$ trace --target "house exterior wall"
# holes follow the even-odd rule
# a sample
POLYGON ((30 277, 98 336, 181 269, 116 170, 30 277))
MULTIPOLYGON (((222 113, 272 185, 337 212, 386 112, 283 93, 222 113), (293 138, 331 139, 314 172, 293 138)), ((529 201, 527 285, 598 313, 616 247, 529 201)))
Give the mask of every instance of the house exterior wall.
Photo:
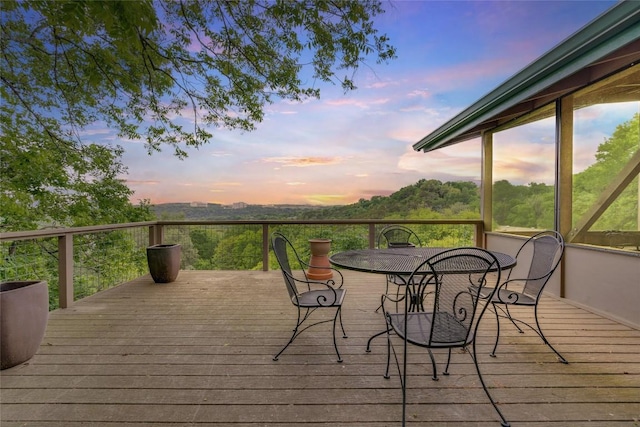
POLYGON ((617 252, 595 248, 594 249, 570 245, 566 250, 565 275, 565 297, 569 300, 576 302, 585 306, 594 308, 596 312, 630 325, 640 330, 640 253, 617 252))
MULTIPOLYGON (((545 289, 546 294, 559 298, 561 294, 561 279, 564 275, 564 299, 568 302, 572 303, 640 330, 640 252, 636 253, 602 249, 576 245, 568 245, 565 250, 564 261, 556 271, 545 289)), ((514 254, 526 238, 500 233, 487 233, 486 238, 487 249, 514 254)))

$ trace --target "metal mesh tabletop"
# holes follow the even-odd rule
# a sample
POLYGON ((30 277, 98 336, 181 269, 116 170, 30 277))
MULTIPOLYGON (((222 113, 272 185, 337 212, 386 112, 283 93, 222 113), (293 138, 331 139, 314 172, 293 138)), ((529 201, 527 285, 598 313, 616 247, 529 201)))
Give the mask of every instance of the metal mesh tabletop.
MULTIPOLYGON (((371 273, 386 274, 409 275, 424 261, 444 251, 451 250, 452 248, 419 247, 413 248, 376 249, 354 250, 337 253, 330 257, 330 262, 335 266, 347 269, 371 273)), ((507 269, 513 267, 516 261, 514 257, 498 252, 490 251, 497 259, 501 269, 507 269)), ((441 267, 441 272, 473 271, 474 267, 460 264, 459 260, 453 260, 443 271, 441 267)))

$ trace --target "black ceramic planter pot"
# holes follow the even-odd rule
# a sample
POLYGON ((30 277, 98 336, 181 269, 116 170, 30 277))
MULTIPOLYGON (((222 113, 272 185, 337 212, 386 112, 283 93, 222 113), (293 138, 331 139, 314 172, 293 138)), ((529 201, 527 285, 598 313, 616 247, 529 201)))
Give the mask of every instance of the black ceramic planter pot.
POLYGON ((155 283, 167 283, 175 281, 179 272, 181 260, 181 245, 177 244, 161 244, 147 247, 147 258, 150 273, 155 283))
POLYGON ((48 319, 49 307, 48 286, 46 281, 9 281, 0 284, 0 369, 10 368, 31 359, 38 349, 44 336, 48 319))

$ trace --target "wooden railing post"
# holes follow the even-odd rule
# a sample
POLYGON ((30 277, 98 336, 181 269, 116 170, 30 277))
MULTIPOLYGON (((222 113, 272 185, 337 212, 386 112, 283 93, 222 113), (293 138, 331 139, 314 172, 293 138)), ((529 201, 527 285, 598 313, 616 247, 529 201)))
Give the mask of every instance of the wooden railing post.
POLYGON ((262 255, 263 271, 269 271, 269 225, 266 223, 262 225, 262 255))
POLYGON ((157 226, 153 225, 155 226, 149 226, 148 229, 148 244, 149 246, 153 246, 155 243, 155 227, 157 226))
POLYGON ((486 248, 486 245, 484 229, 484 223, 476 223, 474 228, 475 236, 475 246, 478 247, 482 248, 486 248))
POLYGON ((73 281, 74 271, 73 248, 73 234, 66 234, 58 237, 58 262, 59 294, 59 304, 60 308, 67 308, 73 304, 74 298, 74 290, 73 281))
POLYGON ((369 227, 369 231, 368 235, 369 241, 369 248, 371 248, 372 249, 376 247, 376 224, 370 222, 369 227))
POLYGON ((157 245, 163 243, 164 237, 164 230, 162 224, 156 224, 149 227, 149 246, 157 245))

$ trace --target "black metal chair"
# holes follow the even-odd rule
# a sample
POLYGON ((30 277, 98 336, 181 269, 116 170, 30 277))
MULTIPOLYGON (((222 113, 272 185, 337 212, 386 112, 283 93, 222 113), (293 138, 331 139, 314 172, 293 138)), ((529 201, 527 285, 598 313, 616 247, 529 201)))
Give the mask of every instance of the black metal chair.
POLYGON ((420 239, 416 233, 408 227, 400 225, 391 225, 383 228, 378 235, 377 246, 379 248, 409 247, 413 247, 415 246, 420 247, 422 244, 420 239))
MULTIPOLYGON (((544 288, 560 263, 564 252, 565 243, 562 235, 554 231, 549 230, 538 233, 529 238, 520 248, 516 255, 517 264, 515 268, 510 270, 505 281, 500 284, 490 301, 496 315, 497 327, 496 341, 490 356, 495 357, 500 335, 500 317, 505 317, 513 323, 520 333, 524 333, 517 323, 527 326, 538 334, 543 341, 559 358, 561 362, 567 364, 568 362, 549 342, 544 335, 540 327, 538 312, 539 302, 544 288), (533 307, 536 328, 524 321, 514 318, 509 310, 509 306, 528 307, 533 307)), ((483 298, 488 298, 491 290, 485 289, 482 293, 483 298)))
POLYGON ((400 377, 402 392, 402 425, 405 425, 406 418, 408 367, 408 353, 407 348, 409 344, 427 349, 432 363, 433 380, 438 380, 436 362, 431 350, 444 349, 448 350, 447 362, 443 374, 448 375, 452 349, 459 348, 466 350, 471 356, 484 391, 500 417, 502 426, 510 426, 491 396, 483 378, 478 364, 475 339, 479 323, 488 305, 479 303, 481 290, 488 286, 494 290, 499 282, 500 274, 498 261, 492 253, 479 248, 458 248, 445 251, 424 261, 413 273, 405 288, 405 293, 400 297, 401 309, 394 312, 388 311, 385 303, 390 300, 394 309, 398 303, 389 295, 382 296, 382 304, 388 331, 388 352, 385 378, 389 378, 389 370, 391 355, 393 353, 400 377), (402 352, 403 356, 401 365, 393 343, 392 334, 397 335, 403 342, 402 352), (423 296, 428 287, 428 297, 423 296))
MULTIPOLYGON (((381 249, 388 248, 422 247, 422 243, 418 235, 408 227, 400 225, 391 225, 383 228, 378 236, 377 247, 381 249)), ((399 295, 400 291, 400 287, 404 286, 408 280, 408 276, 394 275, 387 275, 386 289, 385 293, 389 293, 389 285, 392 284, 399 286, 395 295, 399 295)), ((377 312, 380 308, 378 306, 377 312)))
POLYGON ((333 341, 335 350, 338 357, 338 362, 343 362, 337 346, 335 331, 337 319, 339 319, 343 337, 347 338, 342 321, 341 308, 346 292, 342 287, 343 283, 343 276, 339 271, 329 267, 325 267, 332 271, 334 278, 324 281, 317 281, 308 279, 306 269, 310 266, 301 260, 291 242, 281 233, 274 233, 272 237, 272 247, 281 270, 288 293, 292 303, 297 309, 297 321, 291 337, 286 345, 273 357, 274 362, 300 334, 309 328, 322 323, 333 322, 333 341), (335 309, 335 314, 332 319, 319 320, 313 323, 305 324, 314 310, 321 309, 335 309), (290 259, 294 262, 299 270, 292 270, 290 259))

